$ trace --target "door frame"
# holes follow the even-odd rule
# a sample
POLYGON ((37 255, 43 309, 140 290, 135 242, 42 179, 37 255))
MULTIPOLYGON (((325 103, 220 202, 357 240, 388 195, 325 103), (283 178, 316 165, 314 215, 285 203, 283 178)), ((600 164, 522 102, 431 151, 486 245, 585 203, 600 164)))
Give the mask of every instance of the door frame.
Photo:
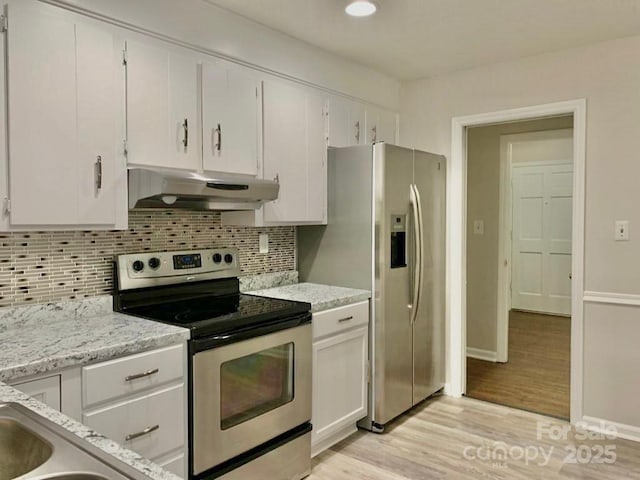
POLYGON ((461 397, 466 391, 466 233, 467 213, 466 208, 467 186, 467 145, 466 132, 468 127, 562 115, 573 115, 573 154, 574 172, 573 185, 574 203, 572 225, 573 236, 572 249, 572 273, 571 366, 570 395, 570 420, 572 424, 582 419, 583 409, 583 341, 584 246, 586 124, 586 98, 505 110, 452 118, 451 155, 448 172, 447 206, 447 287, 446 304, 448 321, 447 338, 447 377, 446 394, 461 397))
MULTIPOLYGON (((539 135, 541 131, 501 135, 500 144, 500 181, 499 204, 499 244, 498 249, 499 253, 498 262, 497 326, 496 362, 508 362, 508 344, 509 312, 511 308, 512 298, 511 288, 513 265, 512 250, 513 242, 511 234, 513 227, 513 205, 512 201, 513 191, 512 181, 513 175, 513 166, 512 157, 508 149, 509 143, 514 140, 532 138, 539 135), (504 263, 505 259, 508 259, 508 269, 504 263)), ((564 165, 573 164, 573 158, 559 159, 557 160, 523 162, 522 165, 533 166, 564 165)), ((568 127, 551 131, 569 130, 568 127)))

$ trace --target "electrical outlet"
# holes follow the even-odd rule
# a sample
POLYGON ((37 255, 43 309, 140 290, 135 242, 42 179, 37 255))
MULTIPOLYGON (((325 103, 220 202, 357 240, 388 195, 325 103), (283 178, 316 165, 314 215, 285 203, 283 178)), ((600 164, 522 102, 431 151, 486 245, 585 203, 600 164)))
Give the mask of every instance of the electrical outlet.
POLYGON ((473 231, 474 235, 483 235, 484 233, 484 221, 482 220, 475 220, 473 223, 473 231))
POLYGON ((615 235, 614 237, 616 241, 629 241, 629 221, 623 220, 619 220, 615 222, 615 235))
POLYGON ((268 253, 269 250, 268 245, 268 234, 259 234, 259 253, 268 253))

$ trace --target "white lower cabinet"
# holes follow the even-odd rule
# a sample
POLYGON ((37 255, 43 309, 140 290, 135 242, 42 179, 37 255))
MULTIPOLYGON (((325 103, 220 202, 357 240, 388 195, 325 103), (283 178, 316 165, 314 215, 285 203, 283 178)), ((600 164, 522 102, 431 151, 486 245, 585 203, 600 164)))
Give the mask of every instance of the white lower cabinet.
POLYGON ((186 436, 186 379, 185 372, 186 358, 183 344, 154 350, 83 367, 82 372, 82 396, 83 400, 82 423, 182 477, 186 474, 185 454, 186 436))
POLYGON ((313 360, 312 457, 356 431, 356 422, 367 415, 368 357, 368 341, 369 301, 362 302, 313 314, 313 360))
POLYGON ((58 374, 53 375, 28 381, 10 384, 12 387, 30 396, 52 408, 58 411, 61 411, 61 376, 58 374))

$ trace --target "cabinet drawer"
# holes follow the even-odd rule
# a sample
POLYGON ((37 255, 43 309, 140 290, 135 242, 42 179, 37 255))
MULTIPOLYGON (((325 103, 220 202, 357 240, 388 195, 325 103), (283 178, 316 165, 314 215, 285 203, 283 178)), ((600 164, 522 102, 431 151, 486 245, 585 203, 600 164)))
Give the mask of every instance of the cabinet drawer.
POLYGON ((369 300, 357 303, 324 311, 313 314, 313 338, 314 340, 325 336, 348 330, 361 325, 367 324, 369 320, 369 300))
POLYGON ((83 406, 88 406, 111 399, 131 394, 160 385, 169 381, 183 378, 184 354, 182 345, 178 345, 129 356, 82 368, 83 406))
POLYGON ((84 412, 83 417, 83 423, 115 441, 147 458, 154 458, 184 446, 184 430, 185 417, 184 400, 184 385, 175 386, 91 412, 84 412))

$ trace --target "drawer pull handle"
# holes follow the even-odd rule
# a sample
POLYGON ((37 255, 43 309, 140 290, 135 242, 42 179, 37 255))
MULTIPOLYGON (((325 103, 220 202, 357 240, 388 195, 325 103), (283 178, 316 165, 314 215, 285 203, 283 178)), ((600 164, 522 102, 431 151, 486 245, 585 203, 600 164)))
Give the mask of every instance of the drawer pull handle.
POLYGON ((125 437, 125 441, 129 441, 140 437, 148 434, 160 428, 159 424, 157 424, 153 426, 150 426, 139 432, 131 434, 129 434, 125 437))
POLYGON ((145 372, 137 374, 131 375, 125 377, 125 381, 131 381, 137 379, 146 377, 155 374, 159 372, 159 368, 154 368, 156 369, 149 370, 145 372))
POLYGON ((348 316, 350 317, 346 317, 338 320, 338 323, 340 323, 348 321, 353 319, 353 316, 348 316))

